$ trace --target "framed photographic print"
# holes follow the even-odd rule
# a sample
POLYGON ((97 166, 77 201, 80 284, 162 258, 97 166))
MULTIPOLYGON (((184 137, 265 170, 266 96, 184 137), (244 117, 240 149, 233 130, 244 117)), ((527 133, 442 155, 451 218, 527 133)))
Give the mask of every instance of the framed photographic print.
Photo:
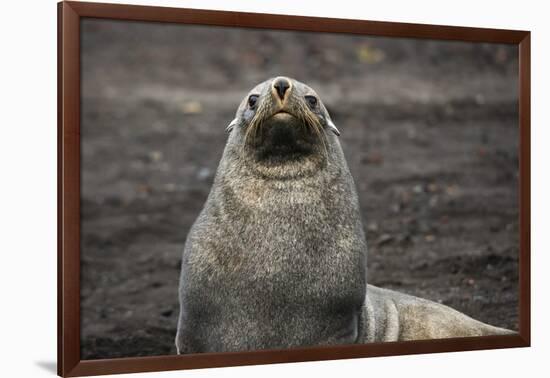
POLYGON ((58 375, 65 376, 91 375, 530 346, 530 32, 518 31, 93 3, 61 2, 58 6, 59 201, 58 208, 58 375))

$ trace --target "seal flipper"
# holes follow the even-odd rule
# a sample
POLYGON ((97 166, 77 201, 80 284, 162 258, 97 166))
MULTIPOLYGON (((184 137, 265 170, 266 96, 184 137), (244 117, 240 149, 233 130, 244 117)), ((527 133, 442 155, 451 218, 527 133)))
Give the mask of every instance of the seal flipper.
POLYGON ((377 287, 368 284, 367 291, 367 296, 362 314, 361 326, 362 334, 357 342, 377 342, 400 341, 478 336, 514 334, 516 332, 506 329, 492 326, 476 320, 447 306, 424 299, 377 287))
POLYGON ((380 295, 379 291, 380 289, 371 285, 367 285, 367 293, 360 320, 360 333, 358 339, 358 343, 379 342, 389 342, 399 340, 400 328, 400 324, 399 313, 395 302, 391 296, 380 295))

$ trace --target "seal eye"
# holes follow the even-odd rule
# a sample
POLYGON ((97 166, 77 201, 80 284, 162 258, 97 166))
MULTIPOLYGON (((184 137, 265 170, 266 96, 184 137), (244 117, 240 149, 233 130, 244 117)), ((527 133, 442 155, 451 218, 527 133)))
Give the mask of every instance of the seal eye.
POLYGON ((317 107, 318 101, 316 97, 315 96, 311 96, 307 95, 309 96, 305 96, 305 98, 307 102, 311 109, 313 109, 317 107))
POLYGON ((259 96, 257 95, 250 95, 248 99, 248 104, 250 108, 254 108, 256 106, 258 99, 259 96))

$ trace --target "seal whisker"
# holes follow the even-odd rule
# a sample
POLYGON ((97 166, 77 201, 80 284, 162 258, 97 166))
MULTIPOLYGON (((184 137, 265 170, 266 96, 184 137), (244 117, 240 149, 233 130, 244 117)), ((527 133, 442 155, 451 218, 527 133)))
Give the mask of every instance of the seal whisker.
POLYGON ((311 114, 311 112, 303 106, 301 106, 300 109, 303 121, 306 126, 315 133, 316 136, 322 145, 325 157, 328 159, 328 150, 326 145, 326 141, 322 126, 319 121, 315 115, 311 114))

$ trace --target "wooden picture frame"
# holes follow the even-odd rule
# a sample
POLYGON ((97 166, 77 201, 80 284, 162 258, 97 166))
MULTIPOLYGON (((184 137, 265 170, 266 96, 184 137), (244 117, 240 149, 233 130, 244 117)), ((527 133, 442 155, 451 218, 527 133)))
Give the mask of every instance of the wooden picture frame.
POLYGON ((78 2, 60 2, 58 6, 58 375, 63 376, 75 376, 185 369, 349 358, 519 347, 530 346, 530 31, 520 31, 352 20, 232 12, 78 2), (510 336, 490 336, 467 338, 306 348, 299 349, 210 354, 179 355, 93 360, 80 360, 80 118, 80 23, 82 18, 104 18, 108 19, 257 28, 357 34, 380 36, 513 44, 519 46, 519 211, 520 221, 519 290, 519 334, 510 336))

